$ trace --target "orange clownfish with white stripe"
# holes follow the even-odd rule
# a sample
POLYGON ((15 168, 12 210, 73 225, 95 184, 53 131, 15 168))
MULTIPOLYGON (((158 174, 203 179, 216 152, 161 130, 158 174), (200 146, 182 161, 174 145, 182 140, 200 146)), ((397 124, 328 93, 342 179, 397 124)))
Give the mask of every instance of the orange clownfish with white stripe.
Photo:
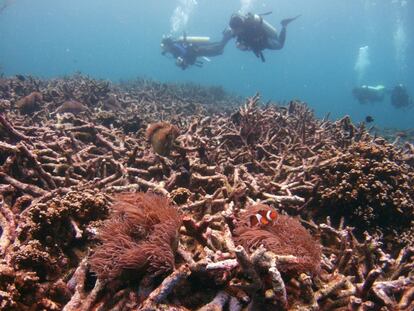
POLYGON ((274 221, 277 219, 278 215, 277 211, 271 210, 262 210, 260 211, 259 212, 255 214, 250 216, 250 225, 251 227, 256 226, 261 226, 270 224, 273 225, 274 221))

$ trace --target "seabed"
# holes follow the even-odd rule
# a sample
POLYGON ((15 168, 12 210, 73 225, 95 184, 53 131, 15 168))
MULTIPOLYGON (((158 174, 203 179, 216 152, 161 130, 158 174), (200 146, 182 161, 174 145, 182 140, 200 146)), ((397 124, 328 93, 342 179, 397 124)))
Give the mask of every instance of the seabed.
POLYGON ((391 142, 370 132, 363 123, 356 125, 346 116, 338 120, 318 119, 304 102, 294 101, 281 105, 261 102, 259 94, 243 100, 218 87, 208 88, 190 84, 167 84, 143 79, 116 84, 76 75, 68 78, 45 80, 22 76, 0 79, 0 253, 0 310, 373 310, 414 310, 414 145, 408 140, 391 142), (251 220, 267 211, 276 211, 277 218, 266 223, 253 224, 251 220))

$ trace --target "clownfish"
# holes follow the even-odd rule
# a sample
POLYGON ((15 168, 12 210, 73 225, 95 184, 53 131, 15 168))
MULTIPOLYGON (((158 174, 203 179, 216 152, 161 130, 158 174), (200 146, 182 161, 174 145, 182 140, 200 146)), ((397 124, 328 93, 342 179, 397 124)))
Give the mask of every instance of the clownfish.
POLYGON ((250 225, 251 227, 259 225, 259 226, 264 225, 273 224, 276 219, 277 219, 278 215, 279 214, 275 211, 271 210, 262 210, 255 214, 250 216, 250 225))

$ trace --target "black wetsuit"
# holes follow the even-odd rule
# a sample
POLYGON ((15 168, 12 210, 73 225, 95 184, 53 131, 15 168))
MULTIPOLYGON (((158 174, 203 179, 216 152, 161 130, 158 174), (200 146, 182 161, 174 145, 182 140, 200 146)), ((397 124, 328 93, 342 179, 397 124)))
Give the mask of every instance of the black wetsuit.
POLYGON ((391 103, 394 107, 399 108, 407 107, 413 104, 412 103, 412 102, 406 88, 402 85, 396 85, 391 92, 391 103))
POLYGON ((263 55, 261 51, 266 48, 267 40, 267 36, 265 31, 261 25, 252 19, 248 18, 244 22, 242 30, 237 36, 237 42, 238 46, 247 48, 253 51, 256 56, 261 58, 263 62, 264 60, 263 55))
POLYGON ((270 33, 266 32, 263 19, 259 20, 255 18, 253 14, 249 13, 243 20, 242 24, 235 34, 237 42, 239 48, 253 51, 256 56, 260 58, 264 63, 265 59, 262 52, 264 49, 277 50, 282 49, 284 46, 286 38, 286 26, 292 21, 299 17, 299 16, 292 18, 286 19, 281 22, 282 27, 280 33, 268 34, 270 33))

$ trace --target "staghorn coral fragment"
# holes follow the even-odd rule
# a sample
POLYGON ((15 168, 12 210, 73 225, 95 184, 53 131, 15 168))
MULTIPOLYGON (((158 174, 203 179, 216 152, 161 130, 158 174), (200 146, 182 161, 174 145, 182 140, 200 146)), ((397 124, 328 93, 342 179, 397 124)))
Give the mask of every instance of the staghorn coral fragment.
POLYGON ((3 113, 0 113, 0 122, 1 128, 0 126, 0 131, 2 131, 2 129, 11 137, 20 140, 30 141, 31 137, 27 136, 16 129, 15 128, 14 126, 7 118, 3 113))
POLYGON ((284 310, 287 308, 287 296, 285 284, 277 267, 281 263, 278 260, 276 255, 271 252, 266 252, 265 248, 259 248, 252 254, 251 259, 254 265, 258 267, 265 268, 268 272, 271 282, 273 288, 266 290, 265 295, 265 299, 272 301, 272 303, 279 304, 281 309, 284 310))
POLYGON ((99 238, 102 244, 96 247, 90 259, 91 270, 96 273, 99 279, 109 280, 123 276, 124 277, 132 271, 147 274, 153 277, 166 274, 174 269, 174 256, 177 240, 177 233, 181 223, 181 216, 165 197, 149 193, 125 193, 115 196, 113 204, 113 214, 99 230, 99 238))
POLYGON ((277 255, 294 256, 297 260, 287 263, 282 261, 278 265, 278 269, 283 273, 292 273, 295 275, 306 272, 314 274, 318 273, 320 268, 321 254, 321 246, 297 220, 288 216, 280 215, 274 223, 264 226, 250 226, 250 217, 259 211, 264 210, 268 211, 272 210, 270 206, 261 204, 257 204, 247 208, 240 216, 234 230, 234 240, 236 245, 241 245, 247 250, 251 252, 258 249, 261 244, 268 250, 277 255))
POLYGON ((225 291, 220 291, 213 300, 209 303, 198 309, 197 311, 221 311, 225 310, 225 304, 226 306, 230 297, 225 291))
MULTIPOLYGON (((188 265, 183 265, 172 273, 172 274, 165 278, 158 288, 157 287, 141 305, 138 310, 142 311, 146 311, 157 310, 163 309, 160 304, 164 303, 168 296, 174 289, 177 285, 188 277, 191 273, 190 269, 188 265)), ((180 308, 176 310, 182 310, 180 308)))
POLYGON ((163 156, 168 156, 173 146, 175 140, 179 134, 179 130, 176 126, 166 122, 158 122, 156 123, 150 124, 147 128, 146 132, 146 136, 147 140, 151 143, 153 150, 157 153, 163 156))

